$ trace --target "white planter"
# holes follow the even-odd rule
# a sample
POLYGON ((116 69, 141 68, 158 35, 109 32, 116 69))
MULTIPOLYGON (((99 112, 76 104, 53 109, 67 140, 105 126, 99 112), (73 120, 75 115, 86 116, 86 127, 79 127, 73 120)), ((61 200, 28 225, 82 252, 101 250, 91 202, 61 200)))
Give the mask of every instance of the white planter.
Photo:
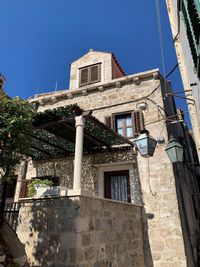
POLYGON ((60 194, 60 187, 58 186, 51 186, 40 184, 34 186, 36 190, 36 193, 34 197, 38 197, 53 196, 59 196, 60 194))

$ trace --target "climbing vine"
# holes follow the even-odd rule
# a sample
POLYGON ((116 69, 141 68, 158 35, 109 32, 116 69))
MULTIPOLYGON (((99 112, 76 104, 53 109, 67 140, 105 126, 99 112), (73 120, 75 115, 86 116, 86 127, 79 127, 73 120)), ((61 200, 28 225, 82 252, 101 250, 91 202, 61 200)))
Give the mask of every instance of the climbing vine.
POLYGON ((29 102, 21 99, 17 97, 12 99, 6 97, 0 98, 0 178, 7 180, 14 174, 16 164, 20 163, 25 154, 26 156, 30 148, 30 135, 33 130, 33 121, 35 116, 35 112, 29 102))

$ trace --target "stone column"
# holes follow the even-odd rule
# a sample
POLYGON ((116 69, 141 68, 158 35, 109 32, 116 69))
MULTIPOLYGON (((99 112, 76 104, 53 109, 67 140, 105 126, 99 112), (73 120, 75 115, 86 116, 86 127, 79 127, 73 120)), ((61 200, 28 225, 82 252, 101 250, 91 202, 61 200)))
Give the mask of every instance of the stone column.
POLYGON ((84 128, 85 122, 85 118, 82 116, 77 116, 76 118, 75 116, 76 126, 76 136, 75 149, 74 168, 74 175, 73 186, 73 190, 81 190, 81 181, 82 167, 83 149, 84 128))
POLYGON ((27 167, 28 163, 26 159, 21 162, 19 171, 17 181, 15 193, 14 202, 18 202, 19 198, 22 185, 23 178, 24 180, 26 175, 27 169, 27 167))

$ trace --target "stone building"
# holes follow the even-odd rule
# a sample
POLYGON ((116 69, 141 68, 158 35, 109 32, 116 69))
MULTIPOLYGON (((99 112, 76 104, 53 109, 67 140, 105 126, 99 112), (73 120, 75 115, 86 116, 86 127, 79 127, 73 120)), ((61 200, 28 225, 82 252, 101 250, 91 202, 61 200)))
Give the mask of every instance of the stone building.
POLYGON ((198 0, 191 0, 177 1, 167 0, 166 2, 172 31, 177 58, 182 78, 184 89, 191 121, 195 141, 199 158, 200 160, 200 59, 199 38, 200 32, 199 28, 200 20, 200 4, 198 0))
MULTIPOLYGON (((38 255, 45 255, 43 239, 48 236, 49 249, 55 253, 56 249, 61 248, 69 227, 71 237, 73 230, 76 235, 73 239, 74 245, 73 249, 68 247, 69 255, 65 257, 61 249, 54 257, 54 263, 58 256, 60 266, 67 266, 62 263, 72 258, 71 266, 154 266, 158 267, 181 266, 198 266, 199 228, 199 196, 197 176, 193 164, 196 160, 192 147, 191 137, 182 119, 181 113, 176 110, 170 83, 161 76, 158 69, 151 70, 131 75, 126 75, 112 53, 108 53, 91 50, 71 65, 70 81, 69 90, 60 91, 37 95, 30 100, 38 112, 44 112, 76 104, 85 112, 90 113, 102 123, 101 130, 102 142, 105 141, 103 124, 112 129, 110 134, 115 132, 124 137, 124 143, 110 150, 92 151, 83 154, 81 190, 76 194, 67 195, 68 189, 73 189, 73 156, 67 155, 60 158, 27 160, 26 165, 22 164, 18 179, 15 196, 15 201, 21 200, 22 205, 19 218, 20 222, 17 232, 20 239, 25 245, 30 262, 38 266, 56 266, 47 264, 36 259, 38 255), (42 199, 20 199, 27 196, 25 184, 34 177, 58 177, 62 198, 42 199), (147 129, 151 135, 158 141, 154 156, 145 159, 130 145, 138 136, 143 128, 147 129), (170 135, 174 136, 184 147, 184 162, 172 164, 165 151, 170 135), (68 218, 74 214, 78 214, 75 222, 70 221, 71 228, 62 216, 66 216, 64 207, 68 205, 68 218), (31 260, 31 237, 34 244, 39 243, 40 251, 31 260), (28 227, 32 222, 37 226, 33 235, 28 227), (52 216, 51 224, 46 220, 52 216), (114 243, 119 248, 114 250, 114 243), (122 225, 120 236, 118 231, 122 225), (25 235, 26 231, 31 235, 25 235), (55 225, 57 230, 55 234, 55 225)), ((63 128, 58 125, 53 129, 46 125, 50 132, 62 135, 63 128)), ((85 145, 92 146, 93 142, 100 142, 94 138, 86 139, 85 145)), ((87 128, 85 134, 92 133, 94 125, 90 124, 87 128)), ((42 154, 43 149, 41 145, 38 149, 42 154)))

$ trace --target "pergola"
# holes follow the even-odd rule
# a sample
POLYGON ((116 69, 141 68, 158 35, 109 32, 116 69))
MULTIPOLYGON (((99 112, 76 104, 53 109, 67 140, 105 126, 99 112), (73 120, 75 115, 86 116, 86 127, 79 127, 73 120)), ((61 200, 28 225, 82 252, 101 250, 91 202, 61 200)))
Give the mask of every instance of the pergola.
POLYGON ((87 112, 81 109, 77 104, 46 110, 43 112, 39 112, 36 116, 34 123, 35 130, 33 132, 30 137, 31 146, 30 155, 33 160, 39 160, 62 157, 74 155, 74 179, 73 190, 81 190, 81 180, 82 158, 84 153, 93 153, 109 151, 117 149, 122 149, 134 146, 131 141, 116 133, 91 115, 91 112, 87 112))

